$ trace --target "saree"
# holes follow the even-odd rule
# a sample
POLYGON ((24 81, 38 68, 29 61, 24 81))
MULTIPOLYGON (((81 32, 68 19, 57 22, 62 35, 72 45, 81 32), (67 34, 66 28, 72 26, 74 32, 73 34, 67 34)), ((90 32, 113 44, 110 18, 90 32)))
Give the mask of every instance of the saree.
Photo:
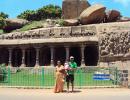
POLYGON ((61 65, 60 67, 56 66, 56 76, 54 89, 54 93, 56 93, 63 92, 64 84, 64 78, 65 76, 64 71, 64 67, 61 65))

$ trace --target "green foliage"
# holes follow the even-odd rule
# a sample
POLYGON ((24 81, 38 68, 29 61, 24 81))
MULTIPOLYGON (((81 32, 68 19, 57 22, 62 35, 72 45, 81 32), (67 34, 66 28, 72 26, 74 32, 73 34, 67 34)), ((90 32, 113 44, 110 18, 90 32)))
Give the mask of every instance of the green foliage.
POLYGON ((3 12, 0 12, 0 29, 4 29, 3 28, 6 24, 4 20, 4 19, 8 18, 8 15, 3 12))
POLYGON ((40 19, 55 18, 61 18, 61 12, 62 12, 60 7, 58 6, 50 5, 46 5, 48 6, 44 6, 44 7, 37 10, 37 15, 40 16, 40 19))
POLYGON ((37 21, 45 19, 52 18, 52 19, 55 18, 61 18, 61 14, 62 12, 61 7, 52 5, 48 5, 46 6, 42 6, 44 7, 37 9, 39 10, 33 11, 35 10, 29 10, 25 11, 16 17, 24 19, 31 21, 37 21))
POLYGON ((46 21, 43 20, 41 21, 33 21, 29 23, 21 28, 17 30, 14 30, 14 32, 17 31, 25 31, 35 29, 44 27, 44 22, 46 21))
POLYGON ((8 18, 8 14, 3 13, 5 12, 0 12, 0 17, 5 19, 8 18))
POLYGON ((0 17, 0 29, 4 29, 3 28, 6 24, 6 22, 5 22, 3 17, 0 17))
POLYGON ((2 28, 3 30, 3 28, 6 24, 7 23, 3 20, 7 18, 8 18, 8 14, 3 13, 5 12, 0 12, 0 34, 4 33, 3 32, 2 28))
POLYGON ((60 19, 56 21, 56 24, 59 24, 60 26, 64 26, 64 20, 62 19, 60 19))
POLYGON ((25 11, 16 17, 28 20, 36 20, 35 16, 36 18, 35 14, 36 16, 36 12, 33 10, 27 10, 25 11))

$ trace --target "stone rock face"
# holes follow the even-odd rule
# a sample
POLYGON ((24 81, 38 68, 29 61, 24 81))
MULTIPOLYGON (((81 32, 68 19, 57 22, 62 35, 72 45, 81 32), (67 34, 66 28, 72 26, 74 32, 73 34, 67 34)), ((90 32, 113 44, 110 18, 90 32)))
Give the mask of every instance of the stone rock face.
POLYGON ((85 25, 86 24, 101 23, 104 19, 105 15, 105 11, 106 7, 103 7, 105 6, 98 4, 94 4, 96 5, 93 5, 89 7, 82 12, 79 17, 79 19, 81 23, 81 24, 85 25))
POLYGON ((91 6, 88 1, 84 0, 80 0, 78 4, 79 4, 78 9, 78 15, 79 15, 87 8, 91 6))
POLYGON ((62 7, 62 14, 64 19, 71 19, 78 18, 78 17, 84 9, 88 8, 90 5, 86 0, 63 0, 62 7))
POLYGON ((67 26, 74 26, 78 25, 78 20, 74 19, 67 19, 69 20, 64 20, 64 25, 67 26))
POLYGON ((123 24, 127 22, 117 22, 115 23, 113 24, 115 25, 110 25, 110 23, 105 23, 107 24, 105 27, 105 24, 99 28, 97 29, 101 31, 100 32, 98 31, 100 35, 100 40, 99 38, 100 44, 100 56, 102 57, 102 61, 106 60, 109 61, 119 61, 117 60, 121 61, 123 59, 125 60, 130 58, 130 29, 129 31, 130 25, 126 24, 123 24), (103 58, 104 57, 106 58, 103 58))
POLYGON ((23 19, 5 19, 6 25, 3 29, 4 31, 9 32, 16 29, 20 28, 26 24, 28 23, 28 21, 23 19))
POLYGON ((121 16, 120 12, 116 10, 110 10, 106 12, 106 22, 114 22, 118 20, 121 16))

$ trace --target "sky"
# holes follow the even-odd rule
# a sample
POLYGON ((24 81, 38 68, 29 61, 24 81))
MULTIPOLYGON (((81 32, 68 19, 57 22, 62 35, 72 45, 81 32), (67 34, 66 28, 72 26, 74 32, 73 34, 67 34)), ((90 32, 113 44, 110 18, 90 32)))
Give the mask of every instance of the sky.
MULTIPOLYGON (((18 15, 24 11, 27 10, 34 10, 44 6, 45 5, 52 4, 62 6, 62 0, 0 0, 0 12, 4 12, 8 14, 9 16, 9 18, 16 18, 17 16, 18 15)), ((130 0, 88 0, 90 3, 91 4, 99 3, 104 5, 104 7, 105 5, 107 9, 115 9, 120 11, 123 16, 130 17, 130 0)))

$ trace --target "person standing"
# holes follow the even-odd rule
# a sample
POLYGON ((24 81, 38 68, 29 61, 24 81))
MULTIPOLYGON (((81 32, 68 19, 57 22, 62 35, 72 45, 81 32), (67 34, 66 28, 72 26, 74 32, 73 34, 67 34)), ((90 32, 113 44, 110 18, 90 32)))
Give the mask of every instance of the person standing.
POLYGON ((67 92, 69 92, 69 87, 71 82, 72 89, 72 92, 74 92, 74 73, 77 67, 77 63, 74 61, 74 57, 72 56, 70 56, 70 62, 68 63, 69 67, 65 70, 67 70, 66 80, 67 84, 67 92))
POLYGON ((64 66, 60 64, 62 63, 59 61, 57 61, 56 72, 56 78, 55 82, 54 93, 64 92, 63 91, 64 85, 65 71, 64 66))

